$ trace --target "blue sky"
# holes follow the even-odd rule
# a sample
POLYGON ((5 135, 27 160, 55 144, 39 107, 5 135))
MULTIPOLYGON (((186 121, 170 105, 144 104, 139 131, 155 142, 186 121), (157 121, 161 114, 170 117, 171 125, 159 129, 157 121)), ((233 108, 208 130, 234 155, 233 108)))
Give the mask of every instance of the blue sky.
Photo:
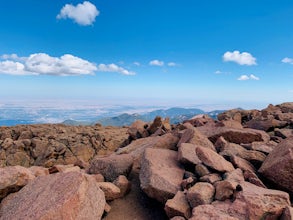
POLYGON ((95 102, 128 102, 141 104, 166 102, 170 104, 233 103, 247 103, 275 104, 287 101, 293 101, 293 0, 284 1, 262 0, 256 1, 208 0, 204 1, 192 0, 129 1, 105 0, 78 1, 74 0, 11 0, 1 2, 0 12, 0 96, 2 100, 17 100, 21 99, 36 100, 70 100, 85 99, 95 102))

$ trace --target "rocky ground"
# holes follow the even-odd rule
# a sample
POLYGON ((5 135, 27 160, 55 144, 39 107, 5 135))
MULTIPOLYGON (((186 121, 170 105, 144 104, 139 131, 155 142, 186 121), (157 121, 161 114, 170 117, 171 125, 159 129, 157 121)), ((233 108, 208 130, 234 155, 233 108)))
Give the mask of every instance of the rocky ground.
POLYGON ((276 106, 270 105, 264 110, 231 110, 218 115, 218 120, 214 120, 204 115, 199 115, 179 125, 170 125, 169 120, 158 117, 151 123, 136 121, 129 127, 76 126, 54 125, 27 125, 11 127, 0 127, 0 180, 0 219, 144 219, 171 219, 176 220, 193 219, 241 219, 245 220, 272 219, 293 220, 292 200, 293 196, 293 103, 284 103, 276 106))

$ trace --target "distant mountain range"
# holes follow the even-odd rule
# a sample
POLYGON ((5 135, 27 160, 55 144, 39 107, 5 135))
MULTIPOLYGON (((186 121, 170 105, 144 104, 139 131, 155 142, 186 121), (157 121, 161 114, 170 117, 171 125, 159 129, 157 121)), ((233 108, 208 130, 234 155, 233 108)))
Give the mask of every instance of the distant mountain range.
POLYGON ((83 121, 67 120, 63 122, 63 124, 72 125, 91 125, 96 124, 98 123, 103 125, 104 126, 126 126, 131 125, 134 121, 139 120, 146 121, 144 122, 149 122, 153 120, 156 116, 160 116, 164 118, 169 117, 172 124, 176 124, 182 122, 200 114, 206 114, 215 119, 219 113, 226 111, 224 110, 218 110, 207 112, 204 111, 200 109, 192 108, 171 108, 166 110, 160 109, 162 110, 156 110, 149 112, 141 114, 133 113, 135 114, 126 114, 128 113, 121 114, 117 116, 111 117, 107 117, 101 118, 96 121, 83 121))

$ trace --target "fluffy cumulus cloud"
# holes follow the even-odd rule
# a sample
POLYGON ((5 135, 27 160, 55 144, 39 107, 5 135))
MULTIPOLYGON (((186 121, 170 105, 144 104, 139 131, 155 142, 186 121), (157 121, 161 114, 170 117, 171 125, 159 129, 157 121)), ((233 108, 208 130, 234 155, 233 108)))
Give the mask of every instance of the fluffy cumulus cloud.
POLYGON ((137 62, 133 62, 133 65, 138 66, 142 65, 140 63, 136 61, 137 62))
POLYGON ((223 55, 223 61, 228 62, 235 62, 239 64, 240 65, 246 65, 250 66, 253 65, 257 65, 256 60, 257 59, 250 54, 251 53, 245 52, 240 52, 235 50, 235 51, 232 52, 228 51, 223 55))
POLYGON ((252 80, 260 80, 260 78, 252 74, 251 75, 247 76, 249 75, 241 75, 237 80, 241 81, 252 80))
POLYGON ((100 14, 99 10, 97 9, 95 5, 88 1, 84 1, 83 3, 78 4, 75 6, 71 4, 67 4, 62 8, 60 12, 57 16, 57 19, 66 19, 68 18, 73 20, 78 24, 85 26, 88 25, 92 25, 95 21, 96 17, 100 14))
POLYGON ((5 61, 0 61, 0 73, 10 74, 15 75, 60 75, 65 76, 72 75, 93 74, 97 69, 96 65, 88 61, 72 55, 66 54, 60 57, 52 57, 47 54, 43 53, 36 53, 26 57, 19 57, 15 54, 9 55, 4 55, 0 57, 5 61))
POLYGON ((282 59, 282 62, 285 63, 293 64, 293 59, 292 58, 284 57, 286 58, 282 59))
POLYGON ((164 66, 164 62, 159 60, 153 60, 149 62, 149 65, 154 66, 164 66))
POLYGON ((99 64, 97 68, 97 71, 106 72, 115 72, 125 75, 134 75, 137 73, 124 69, 124 68, 112 63, 113 64, 99 64))

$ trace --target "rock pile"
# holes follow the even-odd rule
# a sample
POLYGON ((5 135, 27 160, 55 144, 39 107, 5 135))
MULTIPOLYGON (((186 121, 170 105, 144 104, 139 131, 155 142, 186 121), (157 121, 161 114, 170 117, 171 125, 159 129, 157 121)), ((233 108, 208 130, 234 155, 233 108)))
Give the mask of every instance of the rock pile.
MULTIPOLYGON (((212 219, 238 219, 242 220, 277 219, 293 219, 292 197, 293 189, 293 103, 284 103, 276 106, 270 105, 265 110, 231 110, 219 115, 216 121, 204 115, 197 117, 178 125, 170 125, 168 120, 157 117, 152 124, 138 121, 128 128, 111 128, 111 138, 107 141, 116 147, 109 147, 110 155, 98 155, 104 145, 100 143, 95 151, 87 157, 85 152, 94 149, 92 137, 98 140, 106 128, 96 127, 70 127, 59 125, 40 125, 39 133, 37 127, 21 126, 0 129, 0 160, 4 167, 0 169, 0 219, 100 219, 107 214, 118 220, 120 215, 110 215, 118 211, 110 208, 121 198, 131 198, 132 188, 137 188, 131 176, 137 175, 139 179, 139 188, 150 198, 156 200, 165 214, 155 219, 189 219, 193 220, 212 219), (56 142, 65 144, 65 152, 70 151, 76 160, 62 160, 49 150, 56 152, 58 148, 56 142), (42 150, 38 150, 32 139, 45 140, 42 150), (50 151, 54 162, 50 163, 44 159, 47 151, 50 151), (52 130, 44 131, 46 126, 61 132, 52 134, 52 130), (9 157, 14 157, 15 164, 11 164, 9 157), (17 147, 20 141, 25 147, 17 147), (41 157, 36 157, 36 152, 40 153, 41 157), (74 149, 77 145, 82 147, 74 149)), ((133 216, 128 219, 137 218, 133 216)))

